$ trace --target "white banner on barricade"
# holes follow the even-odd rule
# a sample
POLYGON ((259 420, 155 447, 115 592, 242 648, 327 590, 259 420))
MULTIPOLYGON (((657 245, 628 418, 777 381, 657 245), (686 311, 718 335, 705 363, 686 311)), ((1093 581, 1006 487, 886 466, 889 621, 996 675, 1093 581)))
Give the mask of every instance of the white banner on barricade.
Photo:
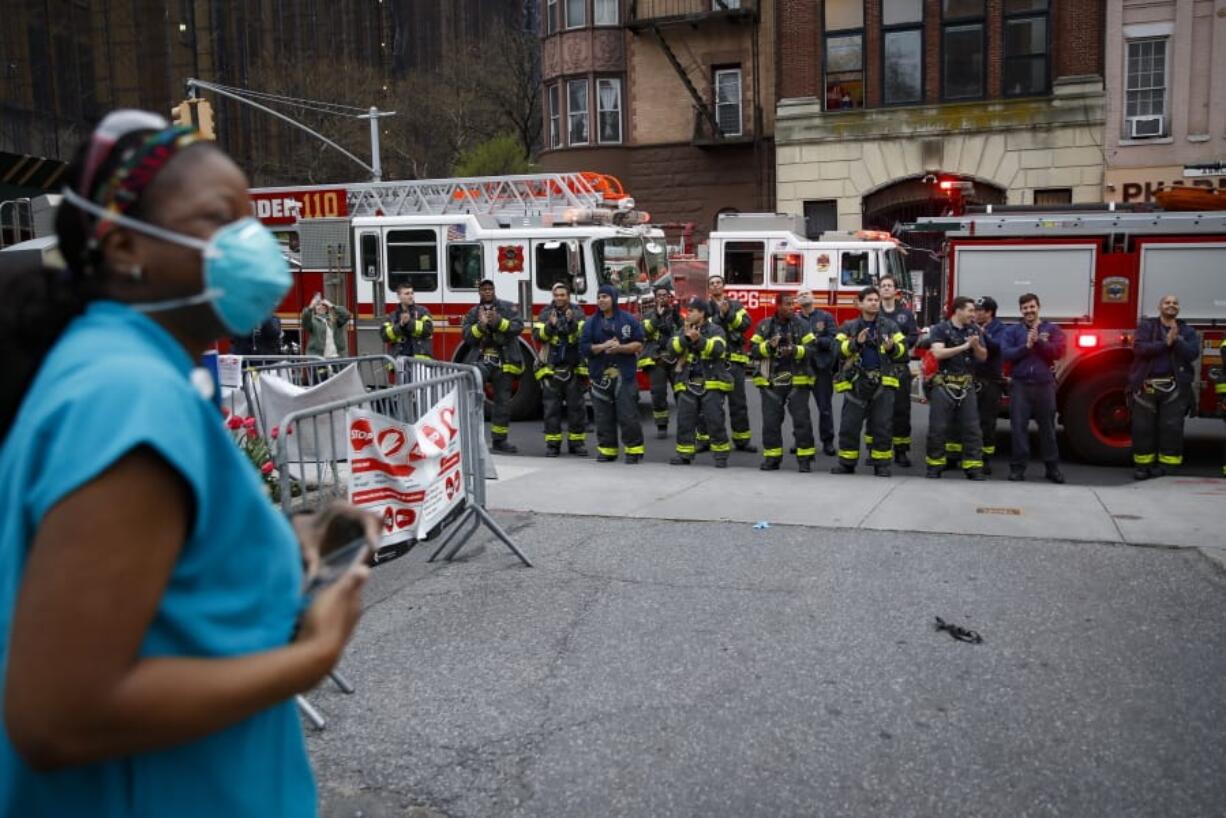
POLYGON ((346 412, 349 446, 349 499, 352 504, 377 514, 383 521, 383 545, 389 545, 425 535, 465 498, 465 489, 461 467, 462 457, 458 421, 458 391, 453 389, 415 423, 405 423, 367 409, 353 408, 346 412))
MULTIPOLYGON (((271 427, 281 425, 287 415, 340 400, 364 395, 366 391, 356 366, 349 365, 323 382, 309 387, 298 386, 283 378, 271 373, 263 373, 256 384, 263 412, 260 422, 271 427)), ((300 423, 294 436, 288 440, 289 463, 339 461, 346 450, 345 429, 338 423, 333 427, 328 423, 300 423)))

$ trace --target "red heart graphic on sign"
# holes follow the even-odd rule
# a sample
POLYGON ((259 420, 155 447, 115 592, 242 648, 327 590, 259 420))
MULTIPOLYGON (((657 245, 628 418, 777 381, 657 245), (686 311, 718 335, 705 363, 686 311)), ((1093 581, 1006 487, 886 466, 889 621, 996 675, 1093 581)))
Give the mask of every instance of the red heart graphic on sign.
POLYGON ((447 499, 450 501, 460 489, 460 474, 457 472, 447 477, 445 481, 445 490, 447 499))
POLYGON ((389 506, 385 508, 383 516, 383 527, 387 533, 391 533, 394 529, 394 515, 392 507, 389 506))
POLYGON ((356 420, 351 424, 350 431, 350 440, 351 446, 354 451, 360 451, 374 442, 374 434, 369 420, 361 418, 356 420))
POLYGON ((398 529, 404 529, 409 527, 414 523, 416 516, 415 512, 409 509, 398 509, 395 514, 395 524, 398 529))

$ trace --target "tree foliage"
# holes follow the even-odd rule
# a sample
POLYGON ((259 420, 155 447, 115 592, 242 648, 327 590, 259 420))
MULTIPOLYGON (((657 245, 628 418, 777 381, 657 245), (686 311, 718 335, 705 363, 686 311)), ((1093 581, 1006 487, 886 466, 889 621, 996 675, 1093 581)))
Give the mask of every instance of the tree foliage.
POLYGON ((504 134, 487 140, 476 145, 461 154, 454 168, 454 175, 466 177, 473 176, 487 176, 531 173, 534 168, 518 137, 511 134, 504 134))

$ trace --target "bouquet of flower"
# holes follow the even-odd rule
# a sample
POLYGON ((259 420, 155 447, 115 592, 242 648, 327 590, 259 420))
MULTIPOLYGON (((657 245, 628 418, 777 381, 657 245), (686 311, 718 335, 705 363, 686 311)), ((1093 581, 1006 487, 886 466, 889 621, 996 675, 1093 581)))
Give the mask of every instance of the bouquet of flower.
MULTIPOLYGON (((268 440, 261 436, 257 428, 257 423, 255 417, 244 417, 223 407, 223 415, 226 419, 226 427, 230 432, 236 444, 259 471, 270 499, 277 504, 281 501, 282 481, 275 468, 272 458, 272 443, 279 438, 279 428, 274 426, 270 429, 268 440)), ((301 484, 289 478, 288 482, 291 496, 299 496, 302 492, 301 484)), ((293 434, 293 428, 289 427, 286 433, 293 434)))

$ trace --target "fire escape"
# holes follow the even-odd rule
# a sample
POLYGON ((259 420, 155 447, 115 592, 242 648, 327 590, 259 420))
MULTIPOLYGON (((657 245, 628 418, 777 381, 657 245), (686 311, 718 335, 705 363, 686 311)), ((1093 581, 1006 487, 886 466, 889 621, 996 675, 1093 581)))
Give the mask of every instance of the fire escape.
MULTIPOLYGON (((753 44, 753 78, 758 78, 757 26, 759 21, 758 0, 630 0, 627 26, 635 35, 648 34, 655 40, 691 98, 695 116, 692 144, 701 148, 725 144, 743 144, 755 141, 761 133, 758 93, 747 94, 742 87, 741 110, 747 99, 752 99, 752 121, 729 133, 720 123, 716 111, 716 89, 712 86, 712 100, 705 99, 665 35, 665 29, 680 37, 686 36, 686 30, 697 33, 705 26, 721 23, 746 25, 753 44)), ((698 67, 699 73, 706 72, 706 67, 698 67)))

